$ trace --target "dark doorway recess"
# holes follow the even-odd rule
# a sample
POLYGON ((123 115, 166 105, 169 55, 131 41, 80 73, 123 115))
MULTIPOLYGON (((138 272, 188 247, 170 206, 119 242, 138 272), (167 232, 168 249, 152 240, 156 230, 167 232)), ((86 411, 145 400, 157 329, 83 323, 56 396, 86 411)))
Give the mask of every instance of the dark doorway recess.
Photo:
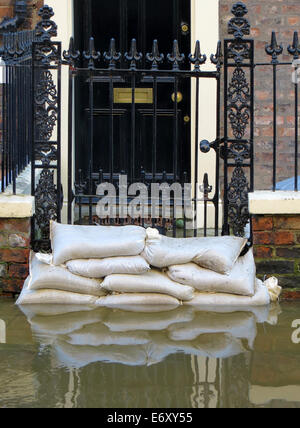
MULTIPOLYGON (((131 39, 136 39, 138 52, 143 54, 142 60, 137 64, 137 68, 144 69, 150 68, 145 55, 152 50, 153 40, 158 40, 159 51, 164 54, 164 61, 159 67, 163 69, 172 69, 167 60, 167 54, 172 52, 173 40, 178 40, 181 53, 185 53, 186 61, 179 67, 189 69, 188 55, 191 51, 190 22, 190 0, 75 0, 75 45, 82 51, 87 50, 89 37, 94 37, 96 50, 101 52, 102 57, 95 67, 105 67, 103 53, 108 51, 111 38, 115 38, 117 51, 122 52, 122 58, 117 68, 128 69, 129 65, 124 58, 124 53, 130 51, 131 39)), ((139 78, 136 82, 136 89, 143 92, 135 107, 135 139, 134 156, 132 156, 131 138, 132 134, 132 109, 130 92, 133 82, 115 79, 114 84, 114 102, 113 140, 114 150, 113 169, 115 175, 132 172, 131 179, 139 181, 141 169, 151 178, 153 161, 152 143, 153 139, 153 117, 154 111, 152 93, 153 83, 139 78), (126 103, 126 89, 129 93, 129 97, 126 103)), ((174 159, 178 158, 177 179, 182 180, 184 176, 189 178, 191 169, 190 92, 190 79, 179 79, 177 100, 178 104, 178 154, 174 154, 174 135, 173 131, 174 115, 174 78, 168 77, 158 79, 157 98, 157 126, 156 179, 161 180, 162 174, 174 182, 174 159)), ((93 140, 92 169, 95 174, 101 170, 108 173, 108 166, 111 162, 110 157, 111 150, 109 88, 109 84, 99 78, 94 79, 93 122, 93 140)), ((80 169, 83 175, 89 174, 88 127, 88 118, 90 113, 89 82, 79 76, 76 79, 76 122, 76 146, 75 150, 76 166, 76 174, 80 169)))

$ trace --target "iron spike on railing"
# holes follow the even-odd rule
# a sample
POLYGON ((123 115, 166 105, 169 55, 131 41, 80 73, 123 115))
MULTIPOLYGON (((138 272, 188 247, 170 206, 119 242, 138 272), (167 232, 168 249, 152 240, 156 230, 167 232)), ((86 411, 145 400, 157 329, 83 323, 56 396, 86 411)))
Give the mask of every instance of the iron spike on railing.
POLYGON ((300 46, 298 32, 296 31, 295 30, 293 40, 293 44, 288 46, 288 48, 287 49, 289 54, 294 56, 294 60, 295 60, 299 59, 300 53, 300 46))
POLYGON ((167 58, 169 62, 173 64, 173 70, 179 70, 180 63, 181 63, 184 61, 185 57, 185 55, 180 53, 178 42, 177 40, 174 40, 173 45, 173 49, 172 53, 167 55, 167 58))
POLYGON ((207 57, 206 55, 201 53, 200 41, 198 39, 196 42, 195 51, 194 55, 190 54, 189 57, 190 62, 195 65, 194 70, 195 71, 200 71, 200 66, 206 63, 207 57))
POLYGON ((132 39, 131 43, 131 47, 129 53, 127 51, 124 56, 126 60, 126 61, 130 62, 130 69, 135 71, 137 62, 141 61, 142 57, 143 59, 143 54, 138 52, 137 49, 137 44, 136 39, 132 39))
POLYGON ((148 62, 152 63, 152 67, 151 68, 152 70, 156 70, 158 69, 158 65, 163 62, 164 58, 164 54, 160 54, 158 47, 158 42, 159 41, 155 40, 153 42, 152 52, 146 54, 146 58, 148 62))
POLYGON ((222 43, 220 40, 217 45, 217 48, 216 53, 211 55, 210 58, 211 63, 212 63, 219 67, 222 65, 223 61, 222 44, 222 43))
POLYGON ((208 175, 209 174, 205 173, 203 179, 203 183, 204 184, 200 185, 200 192, 204 194, 204 198, 207 199, 210 192, 211 194, 213 187, 214 186, 209 185, 209 180, 208 175))
POLYGON ((71 36, 69 45, 69 49, 68 51, 64 50, 63 53, 63 57, 70 66, 74 66, 75 62, 80 56, 80 52, 79 50, 75 50, 74 42, 74 38, 72 37, 71 36))
POLYGON ((89 40, 89 50, 83 52, 83 56, 88 62, 88 67, 89 69, 93 69, 94 67, 95 61, 99 60, 101 56, 100 52, 96 51, 95 46, 94 39, 92 36, 89 40))
POLYGON ((104 53, 104 58, 106 62, 109 62, 109 69, 112 70, 116 69, 116 64, 121 58, 121 53, 116 51, 116 43, 114 38, 113 37, 110 41, 109 51, 104 53))
POLYGON ((275 31, 272 32, 271 43, 266 45, 265 50, 268 55, 272 56, 272 64, 278 64, 278 56, 282 54, 283 52, 283 47, 277 43, 276 35, 275 31))

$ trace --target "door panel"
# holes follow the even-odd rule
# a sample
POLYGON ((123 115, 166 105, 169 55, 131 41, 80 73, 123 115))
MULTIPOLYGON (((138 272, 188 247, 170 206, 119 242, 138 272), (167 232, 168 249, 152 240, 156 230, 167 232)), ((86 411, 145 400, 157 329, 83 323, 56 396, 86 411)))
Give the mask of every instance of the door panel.
MULTIPOLYGON (((132 37, 137 40, 138 50, 143 53, 143 58, 137 68, 149 68, 146 59, 146 53, 151 51, 154 38, 159 41, 159 50, 166 55, 172 51, 173 40, 177 38, 181 50, 187 57, 190 52, 190 32, 182 32, 182 24, 186 23, 189 29, 190 23, 190 0, 75 0, 75 43, 82 51, 87 49, 89 36, 94 36, 96 49, 103 53, 109 49, 110 38, 116 38, 117 49, 123 53, 129 51, 132 37)), ((115 103, 113 115, 113 158, 114 174, 118 175, 122 171, 129 173, 132 168, 132 158, 134 161, 135 181, 139 180, 142 168, 148 176, 152 172, 153 154, 153 104, 135 104, 135 143, 132 149, 131 135, 132 103, 115 103)), ((174 165, 174 102, 171 97, 174 92, 174 82, 171 78, 164 81, 160 80, 158 84, 158 100, 156 173, 158 177, 165 171, 173 179, 174 165)), ((94 121, 93 172, 97 173, 101 169, 107 174, 110 162, 111 150, 109 88, 108 82, 94 81, 94 121)), ((90 155, 87 142, 88 136, 89 99, 88 82, 77 77, 76 89, 76 171, 81 170, 87 174, 90 155)), ((184 117, 190 117, 190 82, 185 79, 179 81, 178 90, 182 93, 183 99, 178 105, 178 172, 177 180, 181 180, 185 171, 190 176, 190 121, 184 121, 184 117)), ((136 81, 136 87, 153 89, 153 82, 136 81)), ((114 88, 131 88, 131 82, 114 83, 114 88)), ((170 64, 165 60, 161 68, 171 68, 170 64)), ((120 67, 129 68, 123 57, 120 67)), ((96 67, 104 67, 102 59, 96 67)), ((184 66, 188 67, 188 60, 184 66)))

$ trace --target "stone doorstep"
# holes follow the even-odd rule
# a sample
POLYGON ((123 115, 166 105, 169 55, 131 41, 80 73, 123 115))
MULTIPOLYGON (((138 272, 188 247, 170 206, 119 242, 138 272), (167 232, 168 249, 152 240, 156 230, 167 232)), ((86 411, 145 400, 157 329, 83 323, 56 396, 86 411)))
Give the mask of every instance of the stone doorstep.
POLYGON ((285 215, 290 214, 295 215, 300 214, 300 192, 288 191, 278 191, 274 192, 270 191, 256 191, 252 193, 249 193, 249 210, 251 214, 256 215, 285 215))
POLYGON ((27 195, 18 195, 0 194, 0 218, 31 218, 34 214, 34 197, 27 195))

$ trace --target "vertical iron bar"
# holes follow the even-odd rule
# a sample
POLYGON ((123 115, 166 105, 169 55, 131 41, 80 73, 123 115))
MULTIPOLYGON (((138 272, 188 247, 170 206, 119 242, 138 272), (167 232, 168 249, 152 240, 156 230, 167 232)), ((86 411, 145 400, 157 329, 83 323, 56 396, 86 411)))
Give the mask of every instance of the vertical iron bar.
POLYGON ((199 164, 199 95, 200 87, 199 83, 199 78, 197 75, 196 80, 196 108, 195 115, 196 113, 195 122, 195 167, 194 190, 194 200, 195 216, 195 220, 194 237, 198 237, 198 186, 199 164))
MULTIPOLYGON (((90 117, 89 117, 90 139, 90 150, 89 173, 89 194, 92 195, 93 191, 93 164, 94 166, 93 158, 94 146, 93 148, 94 132, 94 89, 93 76, 93 72, 94 71, 90 70, 89 94, 89 113, 90 117)), ((93 198, 89 197, 89 223, 92 224, 92 199, 93 198)))
POLYGON ((110 140, 110 182, 113 183, 114 165, 114 117, 113 104, 114 100, 113 98, 114 92, 113 94, 114 88, 113 81, 113 77, 111 74, 110 78, 109 87, 109 93, 110 113, 110 136, 109 134, 110 140))
POLYGON ((273 65, 273 192, 277 191, 276 190, 277 168, 277 65, 275 62, 273 65))
MULTIPOLYGON (((57 106, 58 111, 57 120, 57 212, 57 220, 60 224, 61 220, 61 213, 64 201, 63 200, 62 188, 61 173, 61 63, 59 62, 57 69, 57 93, 58 91, 57 106)), ((61 42, 58 45, 58 58, 61 58, 61 42)))
POLYGON ((216 164, 215 193, 214 205, 215 209, 215 236, 219 236, 219 207, 220 177, 220 148, 221 126, 221 75, 219 74, 217 78, 217 105, 216 118, 217 116, 216 123, 217 121, 216 128, 216 138, 217 142, 216 153, 216 164))
POLYGON ((153 138, 152 157, 152 182, 155 183, 155 179, 157 171, 157 77, 153 75, 153 94, 154 98, 153 103, 153 138))
POLYGON ((299 105, 298 98, 298 82, 296 79, 295 86, 295 191, 298 192, 298 144, 299 134, 298 115, 298 103, 299 105))
POLYGON ((132 88, 132 92, 131 113, 131 171, 130 176, 131 182, 130 184, 134 183, 135 173, 135 151, 136 129, 136 118, 135 97, 136 77, 134 69, 132 71, 131 84, 132 88))
POLYGON ((222 235, 229 235, 228 212, 228 45, 225 41, 224 50, 224 215, 222 235))
POLYGON ((70 65, 69 70, 69 94, 68 117, 68 173, 68 224, 72 224, 72 216, 73 194, 73 77, 72 68, 70 65))
MULTIPOLYGON (((174 140, 173 147, 173 168, 174 174, 173 179, 175 184, 177 182, 178 170, 178 78, 176 74, 174 77, 174 92, 175 96, 174 107, 174 132, 173 136, 174 140)), ((177 229, 176 218, 175 205, 176 207, 175 200, 175 195, 174 193, 173 200, 173 237, 176 237, 177 229)))

